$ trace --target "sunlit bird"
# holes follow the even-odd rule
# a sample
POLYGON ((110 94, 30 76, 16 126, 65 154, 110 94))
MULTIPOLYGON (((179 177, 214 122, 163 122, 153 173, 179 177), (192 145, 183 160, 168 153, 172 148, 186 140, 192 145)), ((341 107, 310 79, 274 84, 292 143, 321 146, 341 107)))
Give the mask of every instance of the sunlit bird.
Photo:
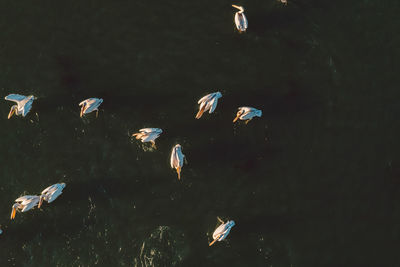
POLYGON ((38 205, 40 198, 39 196, 30 195, 26 195, 18 198, 14 201, 17 202, 12 206, 11 219, 10 217, 11 220, 15 218, 16 212, 16 211, 25 212, 33 208, 37 205, 38 205))
POLYGON ((239 109, 235 118, 232 122, 236 122, 238 119, 247 121, 246 122, 246 124, 254 117, 261 117, 262 115, 262 111, 252 107, 241 107, 237 108, 239 109))
POLYGON ((202 118, 201 117, 205 111, 209 110, 210 115, 216 108, 218 103, 218 99, 222 97, 222 94, 219 92, 214 92, 216 93, 211 93, 201 98, 198 102, 199 105, 200 103, 198 114, 197 112, 196 119, 202 118))
POLYGON ((162 129, 158 128, 144 128, 139 130, 139 133, 135 133, 131 135, 135 137, 135 138, 139 140, 140 139, 142 143, 149 142, 151 142, 153 147, 156 148, 155 143, 155 139, 157 139, 160 135, 162 133, 162 129))
POLYGON ((32 106, 32 104, 35 98, 33 95, 27 96, 25 96, 17 94, 10 94, 5 97, 5 101, 6 100, 12 101, 18 104, 12 106, 8 116, 9 120, 15 112, 16 115, 22 115, 24 118, 26 115, 30 110, 32 106))
POLYGON ((244 9, 242 6, 232 5, 234 8, 239 9, 239 11, 235 13, 235 21, 236 27, 240 33, 245 32, 247 32, 246 31, 248 27, 248 22, 246 17, 244 13, 244 9))
POLYGON ((40 200, 39 201, 38 208, 40 208, 44 199, 46 201, 49 203, 53 202, 56 198, 62 194, 62 190, 65 188, 66 184, 64 183, 58 183, 48 187, 41 192, 40 200))
POLYGON ((218 227, 216 229, 213 234, 213 238, 214 240, 208 245, 211 246, 217 241, 221 241, 225 239, 228 235, 229 234, 231 229, 235 224, 236 223, 232 220, 225 223, 218 217, 217 218, 221 223, 222 224, 218 227))
POLYGON ((171 158, 170 160, 171 168, 175 168, 177 172, 178 176, 179 181, 180 179, 180 175, 182 167, 184 163, 185 160, 186 162, 185 156, 182 152, 182 149, 180 144, 178 144, 174 146, 171 153, 171 158))
POLYGON ((87 114, 93 111, 96 111, 96 117, 98 117, 98 108, 103 101, 103 99, 99 98, 90 98, 83 101, 78 105, 81 106, 80 117, 81 117, 85 114, 87 114))

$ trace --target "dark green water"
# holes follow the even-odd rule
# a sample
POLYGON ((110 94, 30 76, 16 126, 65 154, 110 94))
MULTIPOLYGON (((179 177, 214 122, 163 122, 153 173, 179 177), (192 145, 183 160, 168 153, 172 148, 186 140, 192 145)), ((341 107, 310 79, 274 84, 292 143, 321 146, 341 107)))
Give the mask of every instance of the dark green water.
POLYGON ((38 97, 28 117, 7 119, 11 102, 0 100, 0 142, 1 182, 0 223, 4 232, 0 237, 0 266, 399 266, 400 202, 399 83, 397 63, 400 45, 398 36, 400 1, 294 1, 285 6, 274 0, 235 2, 245 7, 249 25, 248 33, 240 35, 234 30, 232 1, 144 1, 0 1, 0 90, 2 98, 10 93, 32 94, 38 97), (12 204, 21 194, 39 194, 45 187, 58 182, 67 183, 63 194, 54 202, 26 213, 18 213, 14 221, 9 220, 12 204), (150 151, 128 136, 142 127, 159 127, 165 131, 157 141, 158 150, 150 151), (205 94, 219 90, 223 94, 215 113, 196 121, 197 100, 205 94), (217 223, 217 216, 237 222, 227 240, 207 247, 217 223), (248 124, 231 124, 237 108, 243 104, 263 109, 263 117, 255 119, 248 124), (183 167, 181 182, 169 165, 170 149, 180 142, 189 163, 183 167), (100 97, 104 99, 98 119, 93 113, 82 120, 79 116, 78 102, 90 97, 100 97))

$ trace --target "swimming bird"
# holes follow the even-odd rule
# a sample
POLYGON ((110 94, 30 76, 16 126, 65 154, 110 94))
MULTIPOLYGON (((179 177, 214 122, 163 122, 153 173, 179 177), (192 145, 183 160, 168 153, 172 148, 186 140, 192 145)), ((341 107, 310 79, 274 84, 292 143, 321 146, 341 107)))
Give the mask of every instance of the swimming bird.
POLYGON ((248 22, 246 17, 244 13, 244 9, 242 6, 232 5, 232 7, 239 9, 239 11, 235 13, 235 23, 237 28, 240 33, 245 32, 247 32, 246 31, 248 27, 248 22))
POLYGON ((9 120, 14 113, 17 115, 22 115, 24 118, 26 115, 30 110, 32 106, 33 100, 36 98, 32 95, 28 96, 25 96, 17 94, 10 94, 5 97, 5 101, 6 100, 12 101, 18 104, 12 106, 8 116, 9 120))
POLYGON ((96 111, 96 117, 98 117, 98 108, 103 101, 103 99, 99 98, 90 98, 83 101, 78 105, 83 107, 81 107, 80 117, 81 117, 85 114, 87 114, 93 111, 96 111))
POLYGON ((38 205, 40 198, 39 196, 30 195, 26 195, 21 197, 20 197, 15 200, 16 203, 12 206, 11 219, 11 220, 15 218, 16 212, 16 211, 25 212, 33 208, 37 205, 38 205))
POLYGON ((225 223, 218 217, 217 218, 221 223, 222 224, 218 227, 216 229, 213 234, 213 238, 214 240, 208 245, 211 246, 217 241, 221 241, 225 239, 228 235, 229 234, 231 229, 235 224, 236 223, 232 220, 228 221, 225 223))
POLYGON ((185 160, 186 162, 185 156, 182 152, 182 149, 180 144, 178 144, 174 146, 171 153, 171 158, 170 160, 171 168, 175 168, 177 172, 178 176, 179 181, 180 179, 180 175, 181 169, 184 163, 185 160))
POLYGON ((232 122, 236 122, 238 119, 242 120, 246 120, 246 125, 254 116, 261 117, 262 115, 262 111, 252 107, 241 107, 237 108, 239 109, 235 118, 232 122))
POLYGON ((58 183, 48 187, 41 192, 38 208, 40 208, 44 199, 46 201, 49 203, 53 202, 56 198, 62 194, 62 190, 65 188, 66 184, 64 183, 58 183))
POLYGON ((198 102, 199 105, 200 103, 198 114, 197 112, 196 119, 202 118, 201 117, 205 111, 209 110, 210 115, 216 108, 218 103, 218 99, 222 97, 222 94, 219 92, 213 92, 215 93, 211 93, 201 98, 198 102))
POLYGON ((153 147, 156 148, 155 143, 155 139, 157 139, 162 132, 162 129, 158 128, 144 128, 139 130, 139 133, 135 133, 131 135, 138 139, 142 139, 140 140, 144 143, 147 142, 151 142, 153 147))

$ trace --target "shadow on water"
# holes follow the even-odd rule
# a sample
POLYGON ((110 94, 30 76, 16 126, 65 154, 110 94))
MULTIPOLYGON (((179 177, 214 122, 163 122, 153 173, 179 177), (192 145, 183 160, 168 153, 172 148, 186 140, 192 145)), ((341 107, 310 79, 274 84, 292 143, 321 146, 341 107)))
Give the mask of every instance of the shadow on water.
POLYGON ((77 67, 76 69, 78 63, 73 61, 74 60, 70 57, 64 56, 56 56, 55 60, 60 69, 59 68, 60 76, 60 85, 64 87, 69 88, 70 92, 77 92, 78 88, 81 83, 81 79, 80 75, 77 71, 77 67))
POLYGON ((322 100, 319 95, 316 94, 307 88, 302 82, 296 81, 296 77, 288 77, 283 87, 279 89, 267 87, 262 87, 254 88, 246 94, 241 94, 241 92, 233 92, 224 98, 224 105, 234 108, 239 107, 232 104, 239 99, 241 104, 238 106, 246 106, 250 105, 263 110, 263 118, 272 118, 285 116, 289 114, 293 115, 297 113, 304 116, 307 112, 321 108, 322 100))
POLYGON ((251 13, 251 31, 259 34, 263 34, 267 32, 275 30, 284 28, 288 28, 294 25, 298 26, 304 24, 304 16, 300 13, 295 8, 289 7, 291 8, 282 8, 274 9, 270 11, 266 12, 257 11, 251 13))

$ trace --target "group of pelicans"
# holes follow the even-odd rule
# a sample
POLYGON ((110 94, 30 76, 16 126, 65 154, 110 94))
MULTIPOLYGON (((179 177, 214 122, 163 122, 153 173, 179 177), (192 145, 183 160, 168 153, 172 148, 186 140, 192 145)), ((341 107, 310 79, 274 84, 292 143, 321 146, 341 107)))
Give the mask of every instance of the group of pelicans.
MULTIPOLYGON (((27 195, 17 198, 14 205, 12 206, 11 219, 14 219, 17 211, 21 212, 25 212, 35 207, 40 208, 44 200, 50 203, 60 196, 66 185, 65 183, 58 183, 48 187, 41 192, 41 195, 27 195)), ((17 104, 12 106, 7 118, 9 119, 15 114, 25 117, 31 109, 33 102, 36 98, 33 95, 27 96, 16 94, 9 94, 4 98, 17 104)), ((194 118, 200 119, 205 111, 209 111, 210 114, 214 112, 218 103, 218 99, 222 97, 221 92, 215 92, 206 95, 198 101, 199 110, 194 118)), ((172 149, 171 153, 170 162, 171 168, 176 170, 179 181, 181 177, 181 172, 183 165, 186 160, 180 144, 176 144, 172 149)), ((155 141, 163 131, 158 128, 144 128, 135 133, 132 136, 144 143, 149 142, 156 149, 155 141)), ((255 117, 262 117, 262 111, 252 107, 243 106, 238 108, 236 116, 233 120, 233 124, 238 120, 243 120, 246 124, 255 117)), ((218 218, 220 224, 213 233, 213 240, 208 246, 212 245, 217 241, 221 241, 225 239, 229 233, 231 229, 236 223, 232 220, 225 222, 218 218)), ((103 103, 103 99, 99 98, 90 98, 78 103, 81 108, 80 113, 81 117, 96 110, 96 117, 98 117, 99 106, 103 103)), ((231 5, 239 10, 235 15, 235 23, 239 32, 245 32, 248 26, 247 18, 244 13, 244 8, 236 5, 231 5)), ((281 0, 282 3, 286 3, 286 0, 281 0)))
MULTIPOLYGON (((25 116, 30 110, 35 97, 33 95, 27 96, 16 94, 10 94, 4 99, 18 103, 12 106, 7 119, 10 119, 13 114, 25 116)), ((213 113, 216 108, 218 103, 218 99, 222 97, 221 92, 214 92, 202 97, 198 102, 199 106, 199 110, 195 118, 200 119, 205 111, 209 111, 209 113, 213 113)), ((135 133, 132 136, 144 143, 150 142, 154 148, 156 148, 155 141, 163 131, 159 128, 144 128, 135 133)), ((180 144, 176 144, 172 150, 170 160, 171 168, 176 169, 179 180, 181 177, 181 170, 185 161, 185 157, 182 151, 182 148, 180 144)), ((78 104, 81 108, 80 113, 80 117, 81 117, 96 110, 96 118, 98 114, 99 107, 104 100, 100 98, 89 98, 78 104)), ((247 123, 255 117, 262 117, 262 111, 252 107, 245 107, 239 107, 236 116, 232 122, 236 122, 238 119, 243 120, 247 123)))

